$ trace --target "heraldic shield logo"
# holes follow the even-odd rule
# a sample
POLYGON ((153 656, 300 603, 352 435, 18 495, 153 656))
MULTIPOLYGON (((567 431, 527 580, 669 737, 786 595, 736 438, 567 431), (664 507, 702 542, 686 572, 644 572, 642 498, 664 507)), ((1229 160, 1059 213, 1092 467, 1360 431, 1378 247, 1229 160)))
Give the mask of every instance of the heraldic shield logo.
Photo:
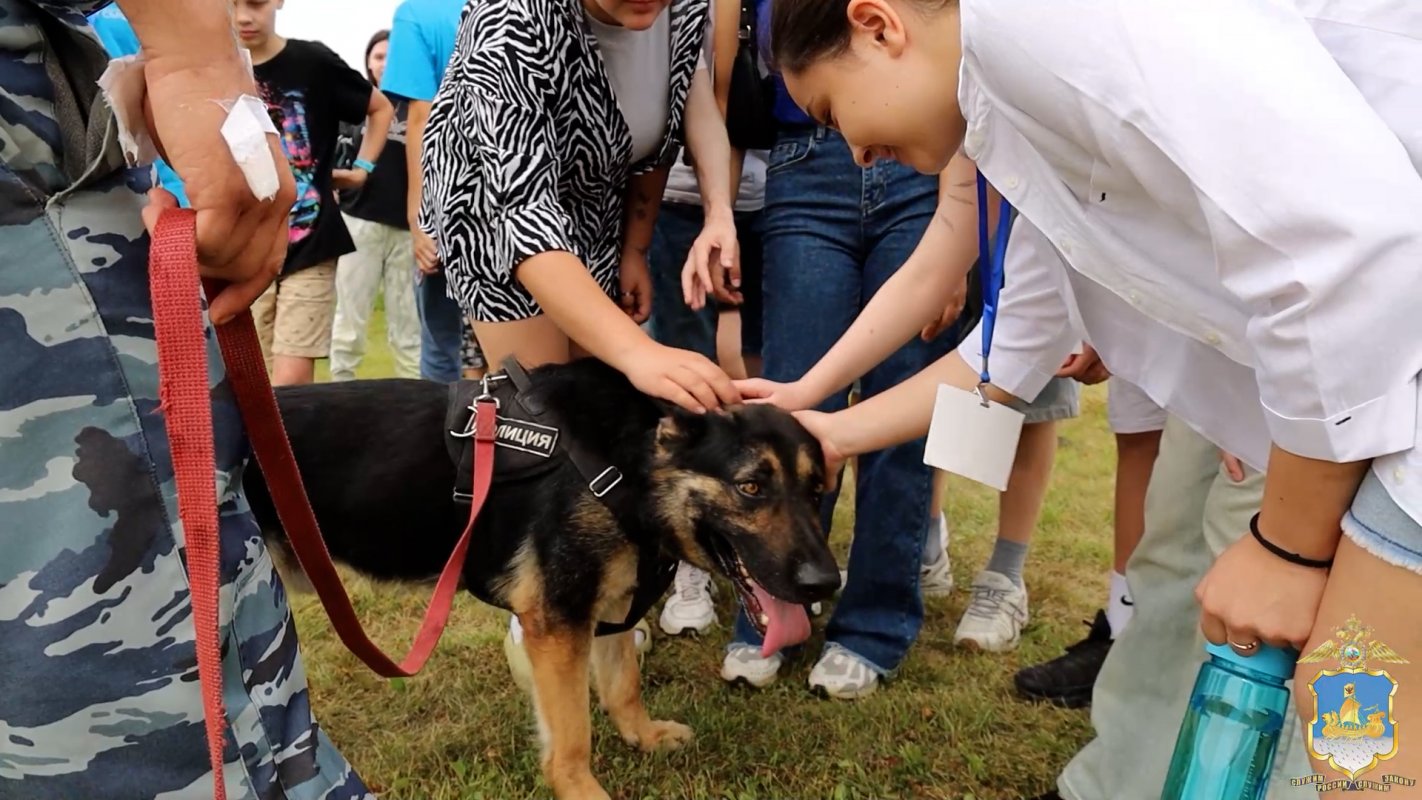
MULTIPOLYGON (((1307 745, 1312 755, 1346 777, 1346 781, 1336 781, 1318 787, 1320 791, 1336 788, 1339 784, 1361 782, 1369 785, 1352 787, 1385 789, 1387 784, 1411 785, 1415 781, 1387 774, 1381 782, 1359 781, 1361 777, 1398 753, 1400 745, 1399 725, 1393 716, 1393 706, 1398 684, 1383 666, 1409 662, 1385 644, 1372 638, 1372 628, 1364 625, 1354 616, 1335 632, 1335 636, 1298 661, 1302 663, 1337 661, 1339 669, 1322 669, 1308 685, 1313 698, 1314 714, 1307 731, 1307 745)), ((1326 776, 1316 775, 1306 779, 1295 779, 1294 783, 1322 783, 1326 776)))

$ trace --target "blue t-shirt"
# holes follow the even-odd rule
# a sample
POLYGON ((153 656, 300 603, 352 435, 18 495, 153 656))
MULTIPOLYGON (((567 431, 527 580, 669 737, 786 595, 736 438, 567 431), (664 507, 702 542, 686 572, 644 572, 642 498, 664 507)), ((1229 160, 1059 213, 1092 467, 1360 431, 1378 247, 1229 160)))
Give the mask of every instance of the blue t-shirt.
POLYGON ((404 0, 395 11, 389 41, 386 67, 380 89, 415 101, 433 101, 455 47, 459 23, 465 0, 404 0))
POLYGON ((120 8, 114 3, 90 15, 89 20, 105 49, 114 58, 139 53, 140 45, 132 28, 120 8))
MULTIPOLYGON (((136 54, 140 51, 140 44, 129 22, 116 4, 112 4, 94 13, 88 19, 110 57, 115 58, 136 54)), ((182 208, 189 206, 182 182, 174 170, 161 159, 157 159, 155 163, 158 179, 162 187, 174 195, 182 208)))
MULTIPOLYGON (((803 112, 791 98, 779 73, 775 72, 771 76, 774 88, 774 98, 773 113, 778 121, 787 125, 803 125, 814 124, 813 118, 803 112)), ((761 0, 757 12, 757 28, 758 44, 762 51, 765 62, 770 64, 770 16, 771 0, 761 0)))

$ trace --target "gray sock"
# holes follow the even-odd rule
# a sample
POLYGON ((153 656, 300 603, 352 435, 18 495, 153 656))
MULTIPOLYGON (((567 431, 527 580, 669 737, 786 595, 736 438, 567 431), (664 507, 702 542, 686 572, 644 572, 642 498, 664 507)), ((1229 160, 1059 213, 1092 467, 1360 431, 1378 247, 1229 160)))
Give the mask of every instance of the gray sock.
POLYGON ((1023 586, 1022 574, 1029 545, 998 538, 986 569, 1006 575, 1019 587, 1023 586))
POLYGON ((943 543, 940 537, 944 518, 940 515, 936 515, 930 518, 928 529, 921 556, 921 564, 925 566, 935 563, 941 557, 943 550, 943 543))

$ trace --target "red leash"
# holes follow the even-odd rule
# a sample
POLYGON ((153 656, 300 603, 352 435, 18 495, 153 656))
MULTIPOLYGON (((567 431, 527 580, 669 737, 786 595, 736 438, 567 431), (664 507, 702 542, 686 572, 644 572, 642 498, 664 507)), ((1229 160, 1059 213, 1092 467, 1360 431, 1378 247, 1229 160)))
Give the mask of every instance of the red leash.
MULTIPOLYGON (((222 774, 225 716, 222 700, 220 645, 218 640, 219 532, 214 473, 215 466, 206 345, 203 331, 193 211, 176 210, 163 213, 155 229, 150 254, 150 286, 159 359, 160 409, 165 414, 178 493, 179 514, 184 527, 200 677, 211 763, 215 780, 215 800, 225 800, 222 774)), ((496 405, 490 397, 476 400, 473 493, 469 520, 440 576, 424 619, 407 656, 398 665, 368 638, 335 569, 307 498, 270 383, 249 311, 216 329, 226 371, 254 452, 289 542, 344 645, 379 675, 403 678, 418 673, 436 647, 449 617, 475 521, 488 495, 492 474, 496 405)), ((214 296, 220 284, 208 282, 208 296, 214 296)))

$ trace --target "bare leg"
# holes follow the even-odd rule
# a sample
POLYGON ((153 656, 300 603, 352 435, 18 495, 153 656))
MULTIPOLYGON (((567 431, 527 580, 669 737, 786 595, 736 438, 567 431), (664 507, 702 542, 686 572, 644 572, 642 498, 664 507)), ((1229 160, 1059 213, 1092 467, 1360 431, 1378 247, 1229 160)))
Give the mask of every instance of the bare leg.
POLYGON ((1146 491, 1159 449, 1161 430, 1148 432, 1116 435, 1117 457, 1114 516, 1114 571, 1124 576, 1127 562, 1144 534, 1146 491))
POLYGON ((943 511, 946 498, 948 479, 948 473, 941 470, 935 470, 932 482, 931 495, 931 502, 929 512, 931 516, 937 515, 943 511))
POLYGON ((642 702, 640 676, 632 631, 612 636, 595 637, 592 646, 592 668, 601 705, 606 710, 623 739, 644 751, 668 750, 677 748, 693 739, 693 731, 685 725, 672 721, 652 721, 642 702))
POLYGON ((278 355, 274 355, 274 363, 271 381, 274 386, 287 385, 297 385, 313 383, 315 378, 315 359, 297 356, 278 355))
POLYGON ((744 379, 748 377, 747 366, 742 355, 741 318, 738 310, 721 311, 718 317, 716 339, 717 361, 724 371, 733 379, 744 379))
MULTIPOLYGON (((1422 606, 1422 576, 1387 563, 1365 551, 1346 536, 1340 542, 1311 637, 1303 653, 1308 654, 1327 640, 1339 641, 1335 631, 1353 617, 1373 629, 1370 639, 1386 645, 1409 663, 1387 663, 1370 656, 1366 670, 1386 670, 1397 685, 1391 716, 1401 730, 1422 714, 1422 702, 1417 695, 1422 684, 1422 627, 1417 624, 1416 609, 1422 606)), ((1389 773, 1416 780, 1417 786, 1393 785, 1388 795, 1401 798, 1422 798, 1422 757, 1408 750, 1408 738, 1403 734, 1396 758, 1381 762, 1376 769, 1359 777, 1377 781, 1389 773)), ((1306 686, 1323 670, 1340 668, 1335 657, 1320 663, 1299 663, 1295 678, 1295 696, 1301 721, 1305 731, 1315 712, 1313 698, 1306 686)), ((1313 760, 1314 770, 1333 779, 1344 777, 1323 762, 1313 760)), ((1333 791, 1319 795, 1328 798, 1357 797, 1358 792, 1333 791)))
POLYGON ((546 316, 540 316, 512 322, 494 323, 474 322, 474 329, 490 371, 500 372, 502 362, 511 355, 516 356, 525 367, 533 367, 548 363, 566 363, 570 358, 570 344, 567 336, 546 316))
POLYGON ((1006 652, 1017 647, 1022 629, 1030 618, 1024 574, 1028 545, 1034 533, 1051 476, 1056 446, 1055 421, 1024 424, 1006 489, 1000 496, 998 534, 988 563, 974 580, 971 598, 954 635, 955 645, 993 652, 1006 652))
POLYGON ((1051 421, 1024 425, 1006 490, 1000 496, 998 538, 1026 545, 1030 542, 1038 521, 1053 470, 1057 442, 1056 423, 1051 421))

